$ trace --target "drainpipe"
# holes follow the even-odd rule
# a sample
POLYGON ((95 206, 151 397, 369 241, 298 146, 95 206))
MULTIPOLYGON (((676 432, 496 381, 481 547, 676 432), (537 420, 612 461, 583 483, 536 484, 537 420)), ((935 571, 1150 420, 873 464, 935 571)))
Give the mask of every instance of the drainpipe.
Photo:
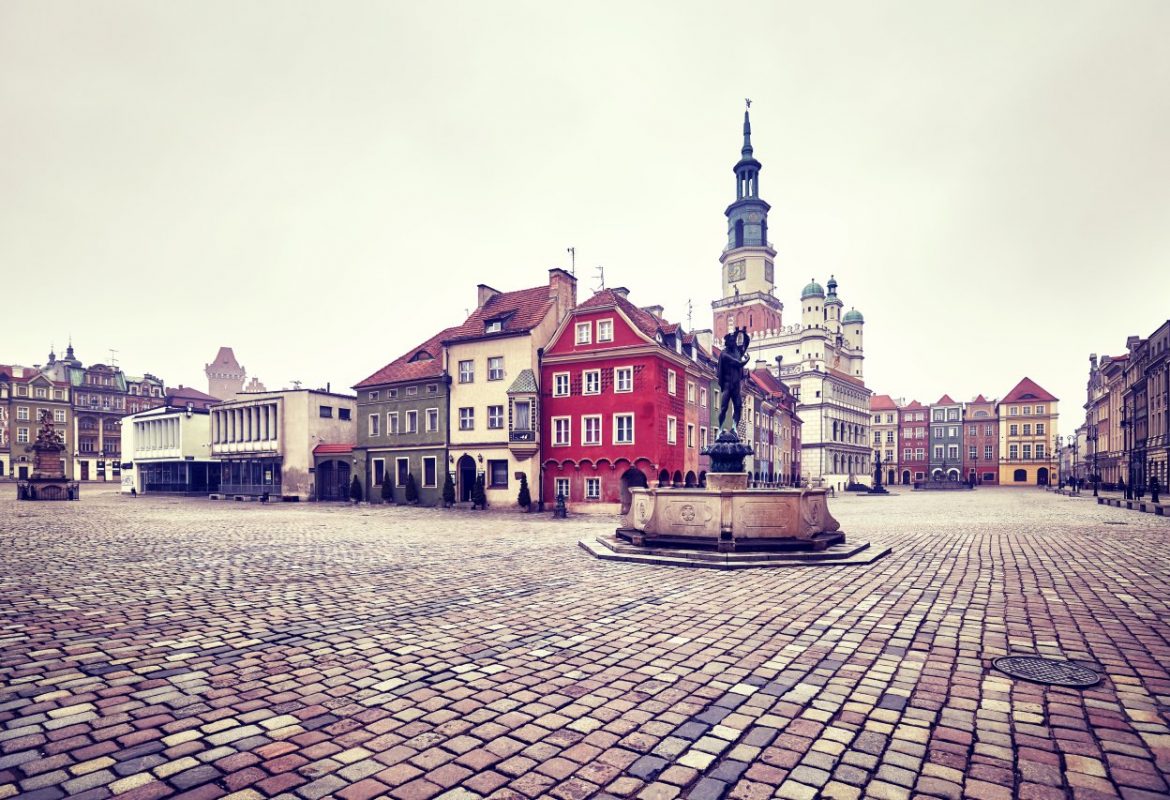
POLYGON ((539 426, 540 422, 541 386, 542 364, 544 348, 540 347, 536 349, 537 361, 537 368, 535 378, 537 390, 532 412, 532 423, 538 437, 538 490, 537 509, 538 513, 543 513, 544 479, 543 449, 544 445, 543 437, 539 426))

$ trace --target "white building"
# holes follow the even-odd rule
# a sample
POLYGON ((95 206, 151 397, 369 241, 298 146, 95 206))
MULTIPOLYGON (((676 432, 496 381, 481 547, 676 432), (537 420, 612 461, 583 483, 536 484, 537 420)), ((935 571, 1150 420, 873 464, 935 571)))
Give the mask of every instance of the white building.
POLYGON ((797 414, 803 422, 801 463, 802 477, 816 483, 845 486, 848 482, 871 483, 869 390, 863 382, 863 315, 855 309, 843 313, 844 304, 837 294, 837 282, 831 276, 827 292, 813 279, 801 292, 801 322, 785 326, 782 319, 783 305, 775 296, 775 252, 767 238, 769 205, 759 195, 760 162, 754 159, 749 118, 745 111, 743 150, 734 170, 737 182, 736 199, 725 211, 728 221, 728 240, 720 259, 722 270, 722 298, 712 303, 717 346, 725 334, 744 327, 751 337, 751 358, 765 361, 797 398, 797 414))
POLYGON ((125 416, 122 421, 122 444, 123 450, 122 491, 127 494, 132 488, 138 493, 209 494, 219 490, 219 463, 210 456, 210 417, 207 409, 160 407, 125 416))
POLYGON ((356 433, 354 419, 356 397, 320 390, 296 389, 238 395, 236 399, 211 406, 210 445, 211 455, 220 462, 220 494, 227 496, 267 496, 292 499, 344 499, 351 472, 351 457, 338 451, 323 461, 314 457, 314 450, 323 445, 354 445, 356 433))

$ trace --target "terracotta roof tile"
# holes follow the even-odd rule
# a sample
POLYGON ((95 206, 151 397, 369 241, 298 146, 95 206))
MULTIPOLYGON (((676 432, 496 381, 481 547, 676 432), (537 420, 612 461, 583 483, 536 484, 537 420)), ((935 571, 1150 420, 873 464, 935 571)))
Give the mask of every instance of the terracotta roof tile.
POLYGON ((357 389, 397 382, 437 377, 441 376, 444 372, 443 362, 442 341, 455 328, 447 328, 388 364, 351 388, 357 389), (428 355, 431 357, 419 357, 428 355))
POLYGON ((832 368, 827 368, 827 373, 833 376, 847 381, 859 386, 864 387, 865 385, 863 380, 839 370, 832 368))
POLYGON ((650 338, 654 338, 657 333, 666 323, 661 319, 631 303, 611 289, 605 289, 596 293, 589 299, 578 305, 580 309, 615 306, 620 309, 641 332, 650 338))
POLYGON ((897 410, 897 405, 889 395, 884 394, 871 396, 870 401, 870 410, 897 410))
POLYGON ((486 323, 498 319, 502 321, 502 334, 526 332, 539 325, 555 302, 551 295, 551 288, 546 285, 495 295, 470 315, 462 325, 448 330, 443 340, 443 344, 500 335, 486 333, 486 323))
POLYGON ((1029 378, 1025 376, 1000 402, 1015 402, 1023 400, 1056 401, 1058 399, 1045 390, 1029 378))

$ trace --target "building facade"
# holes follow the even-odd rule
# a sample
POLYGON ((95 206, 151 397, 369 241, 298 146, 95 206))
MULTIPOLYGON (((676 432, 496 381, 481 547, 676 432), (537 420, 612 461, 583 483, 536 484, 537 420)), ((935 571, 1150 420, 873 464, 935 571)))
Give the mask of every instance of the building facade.
MULTIPOLYGON (((628 507, 630 487, 651 485, 695 486, 703 483, 699 452, 704 437, 711 441, 709 395, 702 391, 711 383, 710 361, 701 359, 697 338, 657 315, 658 307, 640 308, 629 301, 624 289, 604 289, 575 308, 552 337, 541 364, 541 428, 544 433, 543 465, 545 502, 554 502, 560 494, 572 508, 591 511, 617 511, 628 507)), ((750 413, 745 401, 744 418, 750 413)))
POLYGON ((1006 486, 1046 486, 1056 481, 1055 431, 1058 418, 1058 399, 1026 376, 999 401, 1000 460, 999 469, 999 484, 1006 486))
POLYGON ((797 403, 797 413, 802 421, 802 477, 816 484, 843 486, 852 482, 869 483, 872 476, 869 395, 863 379, 863 315, 855 309, 845 312, 833 277, 828 283, 828 294, 814 279, 801 292, 801 322, 786 327, 783 323, 783 305, 775 296, 775 252, 767 238, 769 205, 760 197, 760 163, 754 156, 749 115, 745 111, 741 157, 733 168, 736 180, 735 200, 727 207, 727 242, 720 257, 722 297, 712 303, 714 331, 716 338, 738 328, 746 328, 752 338, 752 354, 770 364, 781 358, 777 376, 788 386, 797 403))
POLYGON ((2 438, 8 443, 6 473, 10 478, 25 479, 30 477, 34 469, 34 455, 30 448, 36 437, 42 412, 48 411, 66 448, 61 454, 61 463, 65 476, 72 474, 74 459, 74 422, 71 385, 66 381, 55 381, 39 368, 13 367, 3 369, 8 397, 5 418, 7 422, 7 432, 2 438))
POLYGON ((123 420, 123 449, 122 490, 127 493, 132 489, 139 494, 207 495, 220 491, 220 462, 212 457, 210 450, 210 415, 207 409, 184 407, 161 406, 126 416, 123 420))
POLYGON ((872 416, 871 433, 875 460, 880 457, 883 468, 883 481, 887 484, 894 484, 898 482, 899 472, 899 450, 901 446, 900 433, 901 422, 898 405, 889 395, 875 395, 870 397, 870 412, 872 416))
POLYGON ((998 415, 996 401, 987 399, 981 394, 966 405, 964 416, 964 424, 962 473, 963 479, 973 484, 986 485, 998 484, 999 444, 998 415))
POLYGON ((929 446, 929 409, 915 399, 899 408, 898 412, 901 453, 899 463, 898 482, 903 485, 909 485, 926 480, 929 468, 928 450, 929 446))
POLYGON ((220 464, 220 495, 229 496, 284 498, 297 500, 336 499, 339 487, 348 487, 353 467, 351 456, 328 459, 322 462, 313 456, 318 444, 355 444, 355 397, 319 390, 298 389, 242 395, 237 399, 211 406, 210 453, 220 464))
POLYGON ((407 483, 414 480, 420 504, 434 506, 442 502, 442 486, 450 470, 447 447, 450 413, 450 377, 447 373, 442 340, 449 330, 445 330, 394 360, 353 387, 357 394, 357 436, 354 451, 357 474, 371 503, 384 502, 383 484, 389 483, 388 494, 397 502, 405 502, 407 483))
POLYGON ((930 407, 929 474, 931 480, 944 480, 957 481, 962 479, 962 462, 963 430, 962 405, 945 394, 930 407))

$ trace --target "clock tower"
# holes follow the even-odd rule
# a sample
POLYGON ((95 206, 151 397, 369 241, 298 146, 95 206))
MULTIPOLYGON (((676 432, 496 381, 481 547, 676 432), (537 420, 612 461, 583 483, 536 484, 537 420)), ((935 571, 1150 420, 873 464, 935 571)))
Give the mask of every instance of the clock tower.
POLYGON ((743 145, 740 159, 733 168, 736 179, 736 199, 724 210, 728 221, 728 241, 719 259, 722 270, 722 298, 713 303, 714 329, 717 339, 725 333, 740 327, 746 327, 751 334, 781 328, 782 303, 774 297, 774 259, 776 254, 768 241, 768 212, 771 206, 759 197, 759 175, 762 165, 753 156, 749 110, 745 110, 743 128, 743 145))

